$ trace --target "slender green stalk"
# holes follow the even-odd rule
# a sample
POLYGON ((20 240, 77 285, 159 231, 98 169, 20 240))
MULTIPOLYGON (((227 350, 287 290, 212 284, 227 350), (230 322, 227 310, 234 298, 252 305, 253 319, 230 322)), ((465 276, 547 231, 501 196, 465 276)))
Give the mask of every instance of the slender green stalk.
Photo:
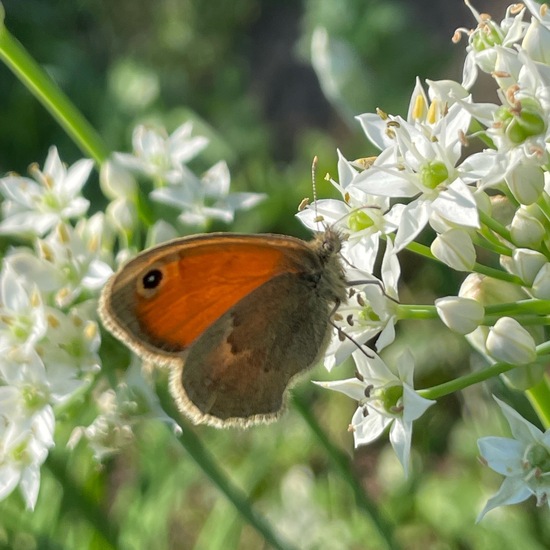
POLYGON ((394 537, 393 527, 381 514, 377 507, 363 490, 359 481, 353 472, 351 462, 348 456, 332 443, 311 412, 304 400, 295 393, 292 397, 293 404, 308 425, 310 429, 329 456, 332 462, 343 478, 350 486, 355 496, 357 506, 367 514, 375 525, 380 535, 385 541, 388 548, 397 550, 399 547, 394 537))
POLYGON ((525 286, 525 283, 518 277, 512 274, 502 271, 502 270, 485 266, 476 262, 471 270, 473 271, 492 278, 515 284, 521 286, 525 286))
POLYGON ((99 165, 106 159, 109 153, 100 136, 43 69, 39 66, 18 41, 14 38, 0 20, 0 58, 30 91, 43 105, 74 141, 84 154, 91 157, 99 165))
MULTIPOLYGON (((475 234, 472 238, 473 242, 478 246, 487 250, 489 250, 499 255, 512 256, 512 250, 501 243, 492 239, 488 239, 485 233, 481 234, 475 234)), ((488 236, 493 234, 489 231, 487 231, 488 236)))
POLYGON ((509 242, 513 243, 510 232, 501 224, 479 209, 479 213, 481 222, 491 229, 494 232, 509 242))
MULTIPOLYGON (((512 317, 516 320, 523 326, 538 326, 536 325, 545 326, 550 325, 550 316, 530 315, 515 315, 511 312, 508 316, 512 317)), ((485 325, 490 326, 494 325, 502 316, 487 316, 483 319, 481 324, 485 325)))
POLYGON ((509 315, 515 315, 524 313, 531 314, 539 314, 543 315, 550 314, 550 300, 527 299, 522 301, 484 306, 487 315, 498 315, 502 316, 509 315))
MULTIPOLYGON (((495 268, 488 267, 478 263, 475 263, 472 269, 475 272, 500 280, 523 286, 525 285, 520 278, 516 276, 495 268)), ((406 249, 427 258, 441 263, 432 253, 429 247, 416 242, 412 242, 407 245, 406 249)))
POLYGON ((529 389, 525 392, 530 402, 542 423, 545 429, 550 428, 550 381, 547 375, 537 385, 529 389))
POLYGON ((450 381, 430 388, 416 391, 418 394, 427 399, 437 399, 444 396, 466 388, 477 383, 487 380, 517 367, 517 365, 512 365, 504 363, 496 363, 485 368, 450 381))
POLYGON ((548 221, 550 221, 550 206, 548 202, 548 197, 546 193, 543 193, 537 202, 537 205, 548 221))
POLYGON ((436 307, 432 305, 417 305, 399 304, 397 307, 397 316, 399 320, 406 319, 431 319, 438 318, 438 315, 436 307))
MULTIPOLYGON (((244 520, 260 533, 268 545, 277 550, 295 550, 294 546, 280 538, 263 516, 257 513, 252 507, 246 494, 231 482, 220 467, 217 461, 187 424, 183 424, 181 433, 176 437, 199 468, 231 503, 240 514, 244 520)), ((173 400, 164 393, 159 394, 162 406, 167 413, 174 418, 178 418, 179 414, 174 405, 173 400)))
POLYGON ((80 486, 67 472, 67 465, 58 457, 54 451, 50 453, 44 465, 59 482, 63 489, 62 491, 66 509, 73 511, 77 510, 80 518, 84 519, 92 525, 101 539, 101 547, 106 550, 118 548, 118 535, 115 524, 109 520, 108 516, 86 494, 84 487, 80 486))

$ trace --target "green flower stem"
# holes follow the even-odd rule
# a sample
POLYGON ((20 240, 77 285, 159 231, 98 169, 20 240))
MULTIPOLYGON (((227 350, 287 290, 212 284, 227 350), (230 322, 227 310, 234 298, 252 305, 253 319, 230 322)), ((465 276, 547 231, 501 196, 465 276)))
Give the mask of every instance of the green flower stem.
POLYGON ((494 235, 489 231, 487 231, 487 234, 475 234, 472 238, 473 242, 478 246, 499 255, 512 256, 512 250, 501 243, 493 239, 488 238, 489 235, 494 235))
MULTIPOLYGON (((550 316, 530 315, 515 315, 512 313, 506 316, 512 317, 516 320, 523 326, 538 326, 536 325, 545 326, 550 325, 550 316)), ((492 326, 503 316, 485 316, 480 324, 488 326, 492 326)))
POLYGON ((537 205, 548 221, 550 221, 550 205, 548 201, 548 197, 546 193, 543 193, 536 203, 537 205))
MULTIPOLYGON (((473 271, 490 277, 522 286, 524 286, 523 281, 518 277, 498 269, 489 267, 478 263, 474 263, 473 271)), ((429 259, 442 263, 432 253, 429 247, 416 242, 412 242, 407 245, 406 249, 429 259)))
POLYGON ((397 316, 399 320, 408 319, 431 319, 438 318, 438 315, 436 307, 432 305, 417 305, 399 304, 397 307, 397 316))
POLYGON ((382 515, 376 504, 371 500, 362 488, 361 483, 353 472, 350 458, 332 443, 311 412, 310 408, 298 394, 294 393, 292 396, 293 405, 299 412, 326 452, 344 480, 348 483, 355 496, 357 506, 365 512, 370 518, 377 529, 379 534, 385 541, 388 548, 397 550, 399 547, 394 537, 394 528, 382 515))
POLYGON ((78 511, 78 518, 86 521, 92 525, 97 534, 97 542, 100 547, 106 550, 119 548, 118 541, 119 537, 115 523, 111 521, 105 513, 89 495, 85 486, 78 483, 69 472, 67 464, 62 457, 62 452, 54 450, 49 455, 45 463, 45 467, 57 480, 62 487, 63 509, 72 511, 71 513, 78 511))
POLYGON ((518 277, 512 274, 502 271, 502 270, 485 266, 476 262, 472 270, 473 271, 486 276, 521 286, 526 286, 522 280, 518 277))
POLYGON ((539 314, 543 315, 550 314, 550 300, 529 299, 516 302, 491 305, 485 306, 485 313, 488 315, 494 315, 499 314, 500 316, 511 315, 515 315, 523 313, 532 314, 539 314))
POLYGON ((99 135, 43 69, 39 66, 23 47, 9 32, 4 25, 0 25, 0 58, 51 114, 74 141, 85 155, 91 157, 99 166, 107 157, 109 152, 99 135))
MULTIPOLYGON (((234 485, 225 474, 215 458, 202 443, 198 436, 192 431, 187 423, 183 423, 182 432, 176 437, 198 467, 210 480, 217 489, 229 500, 245 521, 261 535, 269 546, 277 550, 295 550, 295 547, 288 542, 282 540, 265 518, 254 510, 246 494, 234 485)), ((159 392, 159 396, 163 409, 173 418, 179 418, 179 413, 171 398, 165 392, 159 392)))
POLYGON ((470 386, 484 381, 515 368, 518 366, 505 363, 496 363, 487 367, 442 384, 430 388, 416 391, 418 394, 424 398, 433 400, 463 389, 470 386))
POLYGON ((481 222, 488 227, 494 232, 509 242, 513 243, 510 232, 501 224, 484 212, 480 210, 479 214, 481 222))
MULTIPOLYGON (((536 325, 534 324, 547 325, 550 321, 550 300, 527 299, 522 301, 485 306, 485 310, 486 316, 481 324, 488 325, 493 325, 501 316, 507 316, 514 317, 527 324, 536 325)), ((431 319, 438 318, 437 308, 433 305, 405 304, 400 304, 396 306, 397 316, 400 320, 407 319, 431 319)))
POLYGON ((544 376, 542 380, 536 385, 525 392, 530 402, 542 423, 545 429, 550 428, 550 381, 548 376, 544 376))

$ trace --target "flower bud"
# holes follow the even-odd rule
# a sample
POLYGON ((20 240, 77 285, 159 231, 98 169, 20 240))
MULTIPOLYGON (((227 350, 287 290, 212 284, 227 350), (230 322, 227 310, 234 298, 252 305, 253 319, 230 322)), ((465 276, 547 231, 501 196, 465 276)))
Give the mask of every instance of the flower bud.
POLYGON ((484 307, 474 299, 449 296, 435 300, 435 305, 439 316, 444 323, 452 330, 461 334, 468 334, 477 328, 480 324, 485 314, 484 307))
POLYGON ((157 244, 162 243, 175 238, 178 237, 178 232, 172 225, 167 222, 163 220, 159 220, 149 229, 147 237, 147 246, 153 246, 157 244))
POLYGON ((468 232, 462 229, 452 229, 437 236, 431 246, 431 251, 437 258, 457 271, 471 271, 475 263, 476 257, 476 253, 472 242, 468 232))
POLYGON ((125 233, 131 232, 134 228, 136 223, 136 217, 137 217, 133 203, 122 197, 112 201, 107 207, 106 212, 106 216, 111 225, 122 232, 125 233))
POLYGON ((509 172, 506 178, 506 182, 510 190, 518 202, 527 205, 531 204, 538 200, 544 188, 544 175, 542 169, 538 166, 530 164, 519 164, 509 172))
POLYGON ((103 192, 108 199, 125 198, 130 198, 135 195, 137 187, 136 181, 131 173, 114 160, 111 159, 102 164, 100 172, 100 186, 103 192))
POLYGON ((542 254, 533 250, 525 248, 517 248, 512 255, 512 261, 504 264, 509 271, 522 279, 526 285, 531 286, 535 278, 542 267, 547 261, 546 257, 542 254))
POLYGON ((517 246, 525 247, 532 246, 538 246, 544 237, 545 235, 545 229, 543 225, 536 216, 531 213, 532 208, 528 206, 521 206, 516 212, 510 226, 511 235, 514 242, 517 246))
POLYGON ((534 362, 537 356, 535 342, 532 336, 515 320, 509 317, 501 317, 490 330, 487 339, 486 344, 487 352, 496 360, 515 365, 525 365, 534 362))
POLYGON ((536 17, 533 17, 522 42, 522 48, 525 49, 529 57, 535 61, 546 65, 550 64, 550 30, 540 23, 536 17))
POLYGON ((471 298, 476 300, 485 306, 487 305, 510 302, 526 299, 528 296, 520 286, 475 273, 471 273, 466 277, 461 286, 459 292, 459 297, 471 298))
POLYGON ((537 274, 533 282, 531 291, 533 295, 537 298, 546 300, 550 299, 550 263, 546 262, 542 267, 537 274))

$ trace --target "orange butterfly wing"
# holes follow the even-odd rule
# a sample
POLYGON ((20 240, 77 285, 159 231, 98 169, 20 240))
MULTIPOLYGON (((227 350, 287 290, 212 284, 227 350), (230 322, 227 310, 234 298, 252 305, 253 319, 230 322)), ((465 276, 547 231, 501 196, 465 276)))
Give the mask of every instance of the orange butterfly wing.
POLYGON ((144 343, 150 352, 178 353, 188 348, 207 328, 244 297, 272 278, 283 273, 295 273, 304 271, 304 265, 313 267, 318 261, 306 242, 290 237, 275 235, 208 234, 208 235, 179 239, 144 252, 124 266, 112 280, 103 294, 105 298, 102 308, 115 318, 109 323, 109 315, 103 315, 110 328, 127 339, 132 348, 139 353, 144 343), (160 279, 153 288, 146 288, 160 279))

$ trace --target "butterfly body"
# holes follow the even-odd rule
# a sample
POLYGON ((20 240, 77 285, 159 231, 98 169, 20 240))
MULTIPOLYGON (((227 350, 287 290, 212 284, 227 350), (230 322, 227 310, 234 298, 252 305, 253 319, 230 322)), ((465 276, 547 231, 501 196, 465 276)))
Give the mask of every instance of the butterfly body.
POLYGON ((330 229, 308 242, 280 235, 244 235, 224 233, 184 237, 145 251, 126 264, 106 285, 100 300, 100 314, 106 327, 146 361, 166 366, 170 369, 170 389, 180 409, 194 421, 219 426, 236 425, 243 426, 276 419, 284 407, 286 389, 295 377, 317 363, 325 350, 331 335, 330 315, 335 305, 346 300, 346 285, 339 255, 341 243, 339 235, 330 229))

